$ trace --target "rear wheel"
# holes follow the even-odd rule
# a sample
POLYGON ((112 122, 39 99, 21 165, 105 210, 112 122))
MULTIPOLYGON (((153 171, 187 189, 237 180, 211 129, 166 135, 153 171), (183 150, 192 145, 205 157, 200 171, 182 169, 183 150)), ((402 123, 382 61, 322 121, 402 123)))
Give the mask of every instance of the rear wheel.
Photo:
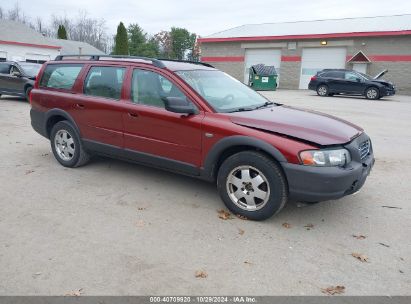
POLYGON ((219 170, 217 180, 217 186, 221 197, 225 204, 234 214, 243 216, 249 219, 256 220, 263 220, 268 218, 279 212, 284 206, 288 199, 288 192, 286 179, 279 166, 276 162, 263 154, 252 151, 246 151, 235 154, 224 161, 219 170))
POLYGON ((374 87, 369 87, 365 92, 365 97, 368 99, 375 100, 380 98, 380 94, 378 88, 374 87))
POLYGON ((80 140, 80 137, 72 126, 68 121, 60 121, 54 125, 51 131, 50 140, 52 150, 55 157, 59 163, 66 167, 78 167, 83 165, 87 163, 89 159, 89 155, 84 149, 80 140))
POLYGON ((329 94, 329 90, 327 85, 322 84, 317 87, 317 94, 320 96, 324 97, 328 95, 329 94))

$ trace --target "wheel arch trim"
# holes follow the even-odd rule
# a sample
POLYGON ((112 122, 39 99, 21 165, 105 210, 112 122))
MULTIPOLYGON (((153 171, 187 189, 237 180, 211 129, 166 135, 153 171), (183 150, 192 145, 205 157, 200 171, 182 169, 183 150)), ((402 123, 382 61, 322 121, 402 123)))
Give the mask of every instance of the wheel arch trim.
POLYGON ((47 127, 49 122, 51 118, 58 116, 64 117, 64 118, 70 122, 77 133, 79 135, 81 135, 80 129, 78 127, 76 123, 69 113, 63 110, 54 108, 56 109, 52 109, 46 112, 44 126, 44 128, 46 131, 47 136, 50 137, 50 133, 47 127))
POLYGON ((276 148, 270 144, 262 140, 255 138, 247 136, 236 135, 221 139, 212 146, 205 159, 203 169, 203 177, 208 180, 214 180, 216 171, 216 166, 224 152, 233 147, 248 146, 253 147, 266 153, 274 159, 279 162, 287 162, 287 160, 281 152, 276 148))

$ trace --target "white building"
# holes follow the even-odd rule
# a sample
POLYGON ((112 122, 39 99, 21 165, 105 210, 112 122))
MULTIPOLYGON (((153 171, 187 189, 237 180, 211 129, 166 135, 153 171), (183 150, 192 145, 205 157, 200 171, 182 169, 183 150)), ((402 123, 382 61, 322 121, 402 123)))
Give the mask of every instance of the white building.
POLYGON ((13 61, 22 61, 43 63, 43 62, 54 59, 57 55, 76 54, 104 54, 103 52, 86 43, 77 41, 54 39, 45 37, 41 34, 27 26, 18 22, 2 19, 0 22, 0 61, 12 60, 13 61))

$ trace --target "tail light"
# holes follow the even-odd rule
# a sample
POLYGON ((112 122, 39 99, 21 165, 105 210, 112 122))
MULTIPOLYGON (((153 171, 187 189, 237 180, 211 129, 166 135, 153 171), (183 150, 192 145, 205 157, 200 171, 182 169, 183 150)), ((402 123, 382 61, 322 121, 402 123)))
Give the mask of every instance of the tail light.
POLYGON ((32 90, 30 90, 29 95, 28 97, 30 105, 32 104, 32 90))
POLYGON ((317 80, 317 77, 316 76, 312 76, 311 79, 311 81, 313 81, 317 80))

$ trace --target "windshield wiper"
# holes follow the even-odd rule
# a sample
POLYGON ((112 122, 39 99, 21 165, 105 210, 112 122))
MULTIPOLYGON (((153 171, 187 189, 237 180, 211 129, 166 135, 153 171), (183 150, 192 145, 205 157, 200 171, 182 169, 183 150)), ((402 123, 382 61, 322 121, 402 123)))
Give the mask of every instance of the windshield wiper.
POLYGON ((269 101, 265 102, 265 103, 254 108, 254 109, 258 109, 266 107, 272 105, 276 104, 275 103, 270 101, 269 101))
POLYGON ((229 113, 239 112, 248 111, 252 111, 256 109, 254 108, 244 108, 242 107, 228 112, 229 113))

